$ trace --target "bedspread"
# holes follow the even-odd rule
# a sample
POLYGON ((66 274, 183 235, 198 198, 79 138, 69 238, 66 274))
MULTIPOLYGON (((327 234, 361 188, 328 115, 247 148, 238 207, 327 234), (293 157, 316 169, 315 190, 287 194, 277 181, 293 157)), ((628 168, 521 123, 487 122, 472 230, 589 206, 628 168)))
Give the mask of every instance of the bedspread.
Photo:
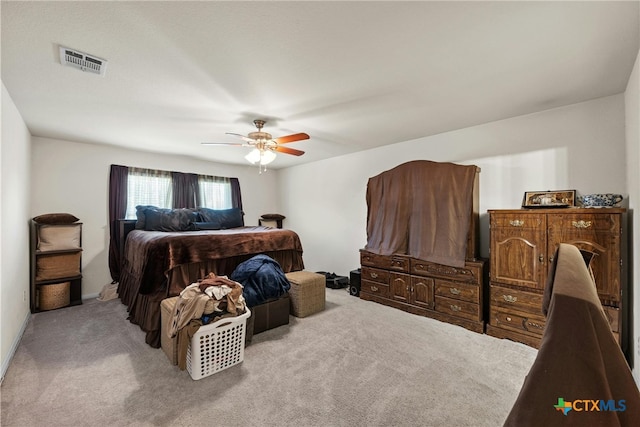
POLYGON ((133 230, 127 237, 125 249, 125 268, 129 268, 133 273, 141 278, 139 293, 144 294, 152 293, 165 279, 169 271, 181 265, 202 262, 206 260, 227 258, 241 255, 286 250, 302 252, 302 246, 297 234, 290 230, 277 229, 259 226, 257 227, 244 227, 225 230, 215 230, 179 232, 164 232, 133 230))

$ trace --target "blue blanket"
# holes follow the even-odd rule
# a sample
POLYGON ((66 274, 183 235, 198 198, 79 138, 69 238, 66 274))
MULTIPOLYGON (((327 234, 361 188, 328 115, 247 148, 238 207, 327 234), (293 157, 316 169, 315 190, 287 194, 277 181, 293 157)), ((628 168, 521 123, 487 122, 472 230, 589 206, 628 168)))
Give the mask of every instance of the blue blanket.
POLYGON ((291 285, 290 284, 278 262, 266 255, 261 254, 253 257, 239 264, 229 278, 242 284, 244 288, 243 293, 247 307, 252 307, 263 303, 271 299, 280 297, 289 291, 291 285))

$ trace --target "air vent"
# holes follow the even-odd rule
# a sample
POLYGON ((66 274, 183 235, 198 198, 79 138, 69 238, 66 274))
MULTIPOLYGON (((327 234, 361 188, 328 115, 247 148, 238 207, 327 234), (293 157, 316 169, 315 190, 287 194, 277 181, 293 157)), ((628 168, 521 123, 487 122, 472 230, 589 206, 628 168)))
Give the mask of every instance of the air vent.
POLYGON ((106 71, 107 61, 98 57, 78 51, 60 46, 60 61, 62 65, 67 65, 78 69, 85 72, 88 72, 104 76, 106 71))

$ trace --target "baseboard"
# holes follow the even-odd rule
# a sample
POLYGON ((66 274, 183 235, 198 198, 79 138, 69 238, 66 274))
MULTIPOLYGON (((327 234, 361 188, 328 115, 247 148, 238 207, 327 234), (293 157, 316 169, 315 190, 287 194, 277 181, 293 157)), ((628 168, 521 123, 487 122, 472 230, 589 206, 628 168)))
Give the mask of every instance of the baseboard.
POLYGON ((1 369, 0 381, 0 385, 2 384, 3 380, 17 349, 25 331, 31 316, 31 312, 28 312, 18 334, 16 336, 7 355, 7 357, 3 363, 1 369))
POLYGON ((82 299, 83 301, 86 300, 98 298, 97 297, 101 294, 97 293, 94 293, 90 294, 86 294, 82 295, 82 299))

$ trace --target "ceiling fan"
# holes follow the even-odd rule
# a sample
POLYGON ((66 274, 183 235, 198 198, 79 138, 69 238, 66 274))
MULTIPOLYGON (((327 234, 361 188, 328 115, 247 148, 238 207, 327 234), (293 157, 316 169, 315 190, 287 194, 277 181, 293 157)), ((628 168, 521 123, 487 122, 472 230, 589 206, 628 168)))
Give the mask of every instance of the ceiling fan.
POLYGON ((236 136, 243 139, 244 143, 224 143, 204 142, 203 145, 224 145, 248 147, 254 148, 245 158, 252 164, 258 163, 262 172, 262 167, 274 160, 276 156, 275 152, 299 156, 303 155, 304 151, 299 150, 287 147, 281 145, 308 139, 310 138, 308 134, 304 133, 298 133, 276 138, 273 138, 271 134, 261 131, 267 121, 257 119, 253 121, 257 129, 257 132, 250 132, 247 136, 235 133, 231 133, 227 132, 226 134, 236 136))

